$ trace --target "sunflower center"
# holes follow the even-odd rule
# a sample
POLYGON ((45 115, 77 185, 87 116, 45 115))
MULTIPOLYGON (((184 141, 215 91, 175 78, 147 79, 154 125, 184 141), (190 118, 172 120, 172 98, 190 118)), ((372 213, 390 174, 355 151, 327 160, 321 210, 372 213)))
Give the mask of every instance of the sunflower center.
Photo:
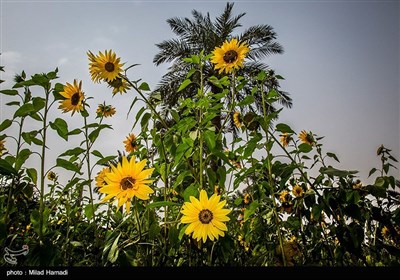
POLYGON ((78 104, 80 100, 80 96, 79 92, 77 92, 73 94, 71 98, 71 104, 75 106, 78 105, 78 104))
POLYGON ((238 56, 237 52, 233 50, 231 50, 227 51, 224 55, 223 58, 226 63, 232 63, 237 60, 238 56))
POLYGON ((120 185, 120 186, 122 190, 133 189, 137 189, 136 185, 135 187, 135 181, 137 181, 133 178, 129 176, 130 177, 126 177, 121 180, 120 185))
POLYGON ((213 214, 210 210, 206 209, 202 209, 204 210, 201 210, 198 216, 199 219, 201 223, 206 224, 210 223, 213 218, 213 214))
POLYGON ((111 72, 113 72, 115 68, 114 64, 111 62, 107 62, 105 65, 105 67, 106 71, 111 72))

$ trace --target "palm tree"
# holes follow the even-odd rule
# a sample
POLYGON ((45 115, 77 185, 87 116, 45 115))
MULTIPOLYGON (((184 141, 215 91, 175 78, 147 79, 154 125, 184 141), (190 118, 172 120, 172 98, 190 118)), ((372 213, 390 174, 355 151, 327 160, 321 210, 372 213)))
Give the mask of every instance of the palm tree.
MULTIPOLYGON (((161 50, 152 60, 157 66, 163 63, 172 63, 167 72, 162 78, 153 94, 157 93, 161 95, 162 113, 168 120, 168 109, 177 105, 179 98, 192 98, 197 92, 195 82, 177 94, 177 90, 185 78, 191 66, 185 63, 182 59, 201 52, 208 54, 228 40, 234 37, 240 41, 248 44, 250 51, 247 55, 249 61, 245 62, 244 67, 238 71, 238 75, 248 78, 255 75, 261 70, 267 70, 268 76, 264 86, 269 89, 274 89, 280 94, 279 101, 282 105, 291 108, 292 100, 287 92, 279 90, 279 76, 260 60, 271 54, 283 54, 283 47, 276 40, 276 34, 271 26, 265 24, 249 27, 243 33, 236 36, 231 35, 235 29, 242 25, 238 22, 246 13, 242 13, 233 17, 232 10, 235 3, 227 3, 223 13, 212 22, 209 13, 205 15, 196 10, 192 11, 193 19, 176 17, 168 19, 167 22, 172 30, 178 37, 155 44, 161 50)), ((248 112, 262 112, 262 100, 261 95, 255 95, 256 105, 250 105, 243 109, 248 112)), ((205 79, 212 76, 221 77, 210 62, 203 67, 205 79)), ((252 85, 248 85, 235 94, 236 102, 243 100, 250 92, 252 85)), ((209 82, 205 85, 209 91, 217 93, 221 90, 209 82)), ((236 134, 236 130, 231 116, 228 130, 236 134)), ((220 115, 213 123, 220 129, 220 115)), ((269 112, 276 111, 274 107, 266 104, 269 112)), ((231 104, 230 95, 225 102, 231 104)), ((192 80, 197 78, 192 76, 192 80)))

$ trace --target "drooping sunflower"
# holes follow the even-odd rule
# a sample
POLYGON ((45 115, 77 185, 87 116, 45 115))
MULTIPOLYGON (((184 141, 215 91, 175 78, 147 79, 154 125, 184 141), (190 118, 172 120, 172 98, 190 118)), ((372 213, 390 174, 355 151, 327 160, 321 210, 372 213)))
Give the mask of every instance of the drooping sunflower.
POLYGON ((129 133, 129 134, 123 142, 125 144, 125 148, 126 152, 130 153, 136 151, 138 147, 137 139, 135 135, 133 133, 129 133))
POLYGON ((298 185, 295 185, 292 190, 293 195, 296 197, 302 197, 304 195, 304 191, 303 188, 298 185))
POLYGON ((0 140, 0 156, 2 156, 4 151, 6 150, 5 145, 5 140, 0 140))
POLYGON ((47 178, 51 181, 55 181, 57 180, 57 176, 55 172, 51 171, 49 171, 47 175, 47 178))
POLYGON ((97 115, 100 117, 102 116, 106 118, 109 117, 113 116, 116 112, 116 109, 112 106, 111 105, 99 104, 99 105, 96 111, 97 115))
POLYGON ((304 130, 302 130, 299 135, 299 138, 302 142, 312 146, 313 145, 315 144, 314 136, 313 136, 312 132, 307 132, 304 130))
POLYGON ((182 208, 181 212, 184 216, 181 219, 181 223, 189 224, 185 230, 185 234, 189 235, 193 233, 192 237, 198 241, 202 240, 204 243, 209 237, 212 241, 220 236, 224 236, 224 231, 228 231, 224 222, 231 220, 227 215, 231 212, 231 210, 223 208, 226 203, 226 200, 220 201, 220 196, 214 193, 209 199, 206 190, 201 190, 200 193, 199 200, 193 196, 190 196, 190 202, 185 202, 182 208))
POLYGON ((116 79, 121 72, 123 71, 122 66, 125 64, 120 62, 120 57, 116 58, 116 53, 111 50, 105 50, 104 54, 99 51, 99 55, 96 56, 89 52, 88 55, 90 63, 89 64, 89 70, 93 81, 105 80, 106 82, 110 82, 116 79))
POLYGON ((111 172, 111 168, 109 167, 104 167, 103 169, 98 172, 96 177, 95 178, 96 186, 101 188, 102 187, 106 185, 105 177, 107 173, 111 172))
POLYGON ((116 77, 113 81, 109 82, 108 83, 110 88, 111 86, 113 95, 120 93, 121 95, 131 89, 131 87, 128 82, 124 79, 120 77, 116 77))
POLYGON ((81 80, 78 85, 78 83, 76 79, 75 78, 73 84, 71 84, 67 82, 64 86, 64 91, 60 92, 60 95, 64 97, 65 99, 59 102, 60 104, 58 108, 62 110, 64 114, 66 112, 72 111, 72 116, 77 111, 83 111, 83 107, 84 93, 81 88, 82 84, 81 80))
POLYGON ((289 144, 289 143, 292 139, 292 138, 291 134, 290 134, 286 132, 282 134, 280 138, 280 142, 281 142, 283 147, 287 147, 289 144))
POLYGON ((242 123, 242 118, 240 112, 236 111, 237 112, 234 112, 233 116, 233 120, 236 127, 240 129, 241 128, 243 124, 242 123))
POLYGON ((106 194, 102 201, 103 203, 113 198, 119 200, 117 205, 118 209, 123 205, 125 205, 126 212, 130 213, 131 200, 134 196, 142 200, 149 200, 149 195, 155 192, 147 185, 155 181, 147 178, 153 173, 154 168, 144 169, 146 163, 146 159, 136 163, 135 157, 133 156, 128 160, 126 156, 122 156, 122 161, 117 164, 117 166, 111 165, 111 171, 105 174, 104 182, 107 184, 102 186, 99 190, 100 193, 106 194))
POLYGON ((90 51, 87 52, 87 53, 89 60, 89 70, 91 77, 92 81, 99 83, 102 79, 100 73, 101 72, 98 66, 97 65, 97 56, 95 55, 90 51))
POLYGON ((219 69, 219 73, 225 72, 226 74, 233 72, 234 69, 238 69, 243 67, 243 63, 246 55, 249 51, 247 44, 243 42, 241 44, 235 37, 230 41, 226 40, 221 47, 216 47, 212 53, 211 62, 215 64, 214 69, 217 70, 219 69))
POLYGON ((279 198, 281 202, 289 202, 290 200, 290 195, 288 191, 285 190, 281 192, 279 198))

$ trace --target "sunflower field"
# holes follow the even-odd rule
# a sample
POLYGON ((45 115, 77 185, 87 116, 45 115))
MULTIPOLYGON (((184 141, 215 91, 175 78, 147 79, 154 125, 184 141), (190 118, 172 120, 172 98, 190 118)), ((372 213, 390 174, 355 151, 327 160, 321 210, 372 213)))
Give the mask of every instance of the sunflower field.
POLYGON ((150 88, 146 82, 129 79, 129 68, 113 50, 87 52, 88 68, 93 82, 109 87, 114 97, 129 92, 134 96, 128 113, 131 127, 141 131, 137 135, 131 133, 122 140, 126 150, 109 156, 95 148, 100 134, 111 127, 106 121, 116 113, 116 106, 104 103, 92 110, 91 97, 85 93, 82 81, 76 79, 65 84, 58 83, 58 68, 51 72, 29 75, 24 72, 16 76, 14 87, 0 91, 4 102, 14 113, 0 123, 0 245, 5 257, 0 259, 1 266, 58 266, 75 267, 148 266, 166 267, 195 266, 400 266, 400 205, 399 180, 390 175, 398 163, 388 147, 381 145, 376 152, 381 161, 381 166, 371 166, 370 177, 375 179, 373 184, 364 184, 356 176, 357 171, 334 168, 338 158, 335 154, 325 150, 321 142, 322 137, 310 131, 296 129, 278 121, 281 110, 270 110, 277 104, 279 95, 276 89, 267 85, 284 77, 265 71, 254 72, 252 76, 242 76, 240 71, 249 49, 246 43, 231 38, 208 55, 203 52, 183 59, 190 69, 176 93, 191 87, 197 91, 193 98, 180 98, 177 106, 161 113, 160 96, 149 94, 150 88), (74 143, 52 162, 48 163, 50 148, 61 143, 74 143), (221 75, 205 78, 204 65, 211 65, 221 75), (232 97, 246 86, 251 93, 239 101, 232 97), (82 119, 82 127, 69 127, 68 118, 82 119), (247 111, 243 108, 256 103, 262 104, 259 112, 247 111), (52 110, 61 110, 65 118, 52 118, 52 110), (48 142, 49 132, 57 135, 60 143, 48 142), (37 165, 32 168, 26 161, 34 158, 37 165), (227 128, 230 123, 236 127, 235 134, 227 128), (95 116, 93 123, 89 116, 95 116))

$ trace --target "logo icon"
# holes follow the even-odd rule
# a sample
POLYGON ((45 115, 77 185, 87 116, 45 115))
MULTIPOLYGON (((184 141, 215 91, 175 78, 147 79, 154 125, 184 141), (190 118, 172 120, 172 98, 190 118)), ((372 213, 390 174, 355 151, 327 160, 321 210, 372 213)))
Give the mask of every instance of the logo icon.
POLYGON ((17 263, 17 259, 16 256, 24 255, 25 256, 28 254, 29 250, 29 249, 28 245, 23 245, 21 250, 12 250, 8 248, 5 248, 4 260, 8 263, 14 265, 18 264, 17 263))

